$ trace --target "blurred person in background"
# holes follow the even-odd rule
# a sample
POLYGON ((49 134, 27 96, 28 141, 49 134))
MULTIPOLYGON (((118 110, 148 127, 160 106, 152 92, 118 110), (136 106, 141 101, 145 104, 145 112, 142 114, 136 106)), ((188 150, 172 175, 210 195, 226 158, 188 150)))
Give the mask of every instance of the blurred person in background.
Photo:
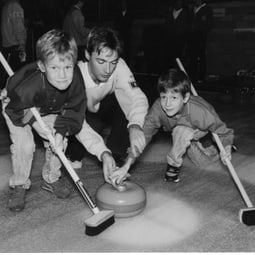
POLYGON ((202 83, 205 81, 206 71, 206 50, 208 34, 212 28, 213 24, 213 15, 212 8, 207 4, 206 4, 204 0, 193 0, 194 5, 191 11, 192 12, 191 17, 191 30, 188 42, 189 67, 190 78, 194 82, 202 83))
POLYGON ((21 5, 20 0, 6 0, 2 9, 1 18, 1 27, 2 47, 3 53, 11 67, 15 71, 19 69, 26 61, 26 47, 27 33, 24 20, 24 10, 21 5))
POLYGON ((89 29, 85 27, 85 20, 84 16, 82 12, 82 9, 86 1, 82 0, 75 0, 73 1, 73 5, 66 15, 64 19, 63 26, 63 30, 72 36, 75 40, 78 47, 78 60, 85 60, 85 56, 84 52, 86 45, 86 39, 89 32, 89 29))

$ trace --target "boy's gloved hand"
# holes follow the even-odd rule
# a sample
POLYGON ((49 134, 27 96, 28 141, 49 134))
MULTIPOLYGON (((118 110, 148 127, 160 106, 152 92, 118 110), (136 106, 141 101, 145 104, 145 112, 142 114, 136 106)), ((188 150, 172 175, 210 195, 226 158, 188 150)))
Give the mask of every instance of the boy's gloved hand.
POLYGON ((226 161, 227 157, 231 162, 232 154, 232 147, 231 145, 227 145, 225 148, 225 152, 221 152, 220 155, 222 161, 224 165, 226 165, 226 161))

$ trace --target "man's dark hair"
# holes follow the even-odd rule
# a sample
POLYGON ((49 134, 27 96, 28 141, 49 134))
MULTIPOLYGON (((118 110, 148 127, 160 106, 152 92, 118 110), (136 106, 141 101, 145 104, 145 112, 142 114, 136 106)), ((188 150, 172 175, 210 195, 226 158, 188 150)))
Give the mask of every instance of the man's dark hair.
POLYGON ((94 51, 100 54, 101 50, 105 48, 109 48, 110 50, 117 51, 119 57, 122 53, 123 48, 122 47, 122 43, 117 32, 114 30, 110 28, 106 27, 95 27, 93 28, 92 28, 88 36, 87 41, 87 52, 91 55, 94 51))

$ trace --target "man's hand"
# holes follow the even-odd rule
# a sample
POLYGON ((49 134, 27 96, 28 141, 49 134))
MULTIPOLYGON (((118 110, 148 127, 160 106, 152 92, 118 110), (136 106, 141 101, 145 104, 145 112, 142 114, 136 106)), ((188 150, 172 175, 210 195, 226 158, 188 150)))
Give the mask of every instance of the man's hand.
POLYGON ((145 138, 144 133, 141 128, 137 125, 131 125, 129 128, 129 136, 131 148, 131 150, 134 156, 137 157, 142 153, 146 145, 146 141, 145 138))
POLYGON ((111 182, 113 186, 121 184, 121 183, 129 177, 130 177, 130 174, 128 172, 129 168, 126 163, 125 165, 121 167, 116 169, 111 175, 110 177, 111 181, 111 182))
POLYGON ((115 170, 116 168, 116 164, 114 159, 110 153, 106 151, 107 152, 103 152, 102 157, 101 155, 103 166, 103 172, 105 181, 111 184, 111 180, 110 177, 115 170))
POLYGON ((227 145, 225 148, 225 152, 221 152, 220 155, 222 161, 225 166, 226 164, 226 159, 227 159, 231 160, 232 156, 232 147, 231 145, 227 145))

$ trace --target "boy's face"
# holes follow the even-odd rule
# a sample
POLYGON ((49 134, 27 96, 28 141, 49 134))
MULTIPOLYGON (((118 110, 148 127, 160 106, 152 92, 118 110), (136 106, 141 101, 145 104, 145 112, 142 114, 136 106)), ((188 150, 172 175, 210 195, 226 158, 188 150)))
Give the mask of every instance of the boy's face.
POLYGON ((190 96, 190 93, 187 93, 184 98, 183 98, 182 94, 178 92, 174 92, 173 90, 169 90, 165 93, 161 92, 160 94, 160 98, 161 106, 164 111, 167 115, 167 116, 172 117, 179 113, 182 109, 184 104, 187 103, 188 100, 190 96))
POLYGON ((86 50, 86 56, 88 60, 88 67, 91 77, 96 83, 107 82, 110 77, 116 68, 119 58, 117 51, 112 50, 108 48, 102 48, 102 49, 99 54, 95 51, 94 50, 90 56, 86 50))
POLYGON ((49 83, 56 88, 60 90, 64 90, 68 88, 71 83, 73 79, 74 64, 73 61, 72 57, 69 55, 62 55, 56 54, 53 58, 49 59, 43 63, 42 61, 38 61, 38 65, 41 71, 45 73, 46 76, 49 83))

